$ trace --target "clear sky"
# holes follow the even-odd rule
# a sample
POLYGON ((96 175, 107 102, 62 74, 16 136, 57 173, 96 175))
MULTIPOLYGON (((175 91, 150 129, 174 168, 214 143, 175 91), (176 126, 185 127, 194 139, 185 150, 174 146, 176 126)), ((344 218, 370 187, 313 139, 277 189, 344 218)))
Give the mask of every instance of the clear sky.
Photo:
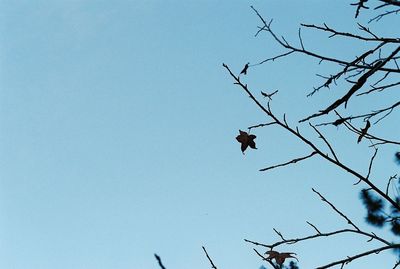
MULTIPOLYGON (((311 192, 311 187, 318 189, 367 230, 376 231, 362 222, 365 212, 358 198, 358 188, 351 177, 317 159, 294 166, 265 173, 258 172, 259 168, 310 153, 308 149, 277 128, 255 130, 258 149, 242 155, 235 137, 240 129, 266 121, 265 117, 233 83, 221 65, 224 61, 238 73, 246 62, 254 63, 283 52, 267 36, 254 37, 259 21, 250 8, 253 4, 267 18, 274 18, 274 28, 296 43, 299 22, 322 23, 351 30, 356 29, 354 10, 349 1, 210 1, 150 0, 146 1, 36 0, 0 0, 0 268, 9 269, 159 269, 153 254, 159 253, 167 269, 211 268, 200 247, 204 244, 219 269, 258 268, 263 264, 243 238, 269 243, 279 240, 271 229, 276 228, 288 237, 314 233, 305 222, 310 221, 325 231, 346 227, 346 223, 336 215, 311 192)), ((280 115, 285 111, 290 122, 321 108, 331 96, 326 91, 313 99, 306 99, 304 94, 321 81, 313 74, 328 67, 301 57, 294 57, 252 69, 246 79, 255 91, 279 88, 280 94, 274 99, 273 106, 280 115)), ((377 245, 355 237, 342 236, 337 239, 311 242, 279 249, 297 252, 302 268, 311 268, 377 245)), ((354 143, 355 137, 339 138, 339 130, 324 129, 337 144, 345 159, 364 172, 372 149, 354 143)), ((305 45, 334 54, 355 57, 355 52, 366 44, 339 45, 328 43, 326 36, 304 32, 305 45)), ((377 160, 380 167, 376 175, 384 186, 388 177, 398 170, 392 160, 393 151, 383 149, 377 160)), ((353 264, 348 268, 392 268, 396 258, 388 252, 353 264)), ((375 24, 376 30, 389 32, 394 30, 375 24)), ((386 131, 399 131, 399 126, 385 126, 386 131)))

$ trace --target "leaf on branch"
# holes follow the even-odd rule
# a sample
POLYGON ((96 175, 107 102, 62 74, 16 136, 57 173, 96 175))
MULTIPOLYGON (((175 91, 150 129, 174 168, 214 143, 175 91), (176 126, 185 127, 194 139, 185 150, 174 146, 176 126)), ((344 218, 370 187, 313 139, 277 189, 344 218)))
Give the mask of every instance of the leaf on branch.
POLYGON ((368 119, 365 127, 366 128, 362 128, 361 131, 361 133, 359 137, 358 138, 357 143, 360 143, 362 139, 367 133, 367 132, 371 125, 368 119))
POLYGON ((247 63, 244 67, 240 73, 241 74, 247 75, 247 71, 250 63, 247 63))
POLYGON ((335 122, 331 123, 335 126, 338 126, 344 123, 345 121, 346 123, 346 118, 341 118, 337 119, 335 122))
POLYGON ((240 144, 241 142, 241 150, 244 155, 244 151, 249 147, 253 149, 257 149, 256 146, 254 139, 257 137, 254 135, 249 134, 246 132, 239 130, 239 134, 240 133, 236 138, 236 139, 240 144))
POLYGON ((272 96, 278 92, 278 90, 274 91, 274 92, 269 94, 262 91, 261 92, 262 96, 268 98, 270 100, 272 100, 272 96))
POLYGON ((293 258, 297 260, 298 262, 298 260, 296 257, 292 256, 292 254, 297 255, 294 253, 288 252, 284 252, 280 253, 276 251, 270 250, 271 251, 267 251, 264 253, 269 255, 265 258, 268 260, 272 260, 275 259, 275 260, 278 265, 282 265, 285 261, 286 258, 293 258))
POLYGON ((365 127, 361 129, 361 133, 358 138, 357 143, 360 143, 362 139, 367 133, 367 132, 371 125, 368 119, 365 127))

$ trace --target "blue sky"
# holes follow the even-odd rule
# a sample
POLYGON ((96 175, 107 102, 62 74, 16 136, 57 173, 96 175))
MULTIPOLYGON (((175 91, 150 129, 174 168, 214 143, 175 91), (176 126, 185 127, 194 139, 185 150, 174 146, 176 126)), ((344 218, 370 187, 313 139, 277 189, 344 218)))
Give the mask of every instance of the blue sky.
MULTIPOLYGON (((283 131, 275 128, 256 130, 258 151, 249 151, 243 156, 235 139, 238 130, 265 121, 265 117, 232 82, 222 66, 223 61, 238 72, 247 61, 254 63, 282 52, 267 36, 254 37, 259 22, 249 5, 253 5, 268 18, 274 18, 274 28, 295 42, 299 22, 321 23, 326 22, 333 26, 355 29, 354 10, 347 2, 336 3, 317 1, 287 4, 280 1, 91 1, 87 0, 55 1, 2 1, 0 8, 0 268, 25 269, 48 269, 159 268, 152 253, 160 254, 168 269, 210 268, 201 248, 204 244, 219 268, 258 268, 262 264, 244 238, 268 243, 278 239, 272 230, 273 226, 288 236, 306 235, 313 232, 304 222, 310 221, 323 229, 330 230, 347 225, 311 193, 311 187, 317 188, 368 230, 374 229, 363 224, 364 211, 350 177, 317 159, 298 165, 265 173, 258 172, 259 168, 308 153, 307 149, 283 131)), ((280 115, 285 111, 291 123, 324 105, 333 93, 326 91, 310 100, 304 96, 319 80, 313 74, 325 67, 301 57, 294 57, 252 69, 246 78, 254 89, 280 89, 273 106, 280 115)), ((365 241, 350 237, 307 243, 281 250, 298 252, 302 268, 320 265, 367 247, 365 241)), ((348 161, 364 170, 372 150, 354 144, 354 136, 337 139, 342 132, 327 128, 328 132, 348 161)), ((304 32, 305 44, 336 55, 354 56, 358 48, 366 48, 365 44, 343 46, 338 50, 337 43, 328 43, 326 36, 304 32)), ((392 149, 382 149, 376 176, 385 179, 398 169, 392 163, 392 149)), ((352 265, 357 269, 366 264, 371 268, 381 265, 393 266, 395 259, 391 254, 383 254, 352 265)), ((399 131, 398 126, 383 123, 385 132, 399 131)), ((376 29, 382 32, 394 31, 375 24, 376 29)))

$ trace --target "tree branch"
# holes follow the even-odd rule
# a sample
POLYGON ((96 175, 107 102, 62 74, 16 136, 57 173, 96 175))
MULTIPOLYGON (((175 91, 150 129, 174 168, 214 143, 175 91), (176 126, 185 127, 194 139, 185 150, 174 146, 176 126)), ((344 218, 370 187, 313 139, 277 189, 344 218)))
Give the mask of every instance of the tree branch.
POLYGON ((306 156, 294 159, 282 164, 275 165, 258 170, 261 171, 265 171, 276 168, 286 166, 290 164, 292 164, 296 163, 300 161, 302 161, 311 157, 318 153, 316 152, 315 151, 310 154, 306 156))
POLYGON ((400 248, 400 244, 392 244, 394 245, 386 246, 370 250, 353 256, 350 256, 344 259, 339 260, 323 266, 315 268, 318 269, 323 269, 331 267, 342 264, 343 265, 347 264, 356 259, 358 259, 362 257, 367 256, 371 254, 377 254, 382 251, 390 249, 395 249, 400 248))
POLYGON ((204 246, 202 246, 203 251, 205 252, 206 256, 210 263, 213 269, 217 269, 217 268, 210 257, 206 250, 204 246))
POLYGON ((400 50, 400 46, 399 46, 384 60, 383 61, 379 61, 374 65, 373 69, 370 70, 360 77, 358 80, 344 96, 338 99, 333 103, 325 109, 306 118, 299 121, 299 122, 303 122, 322 115, 325 115, 332 111, 344 103, 346 107, 349 100, 351 96, 363 86, 367 81, 367 79, 379 70, 381 70, 383 66, 395 56, 400 50))
POLYGON ((242 83, 239 78, 235 76, 227 65, 223 63, 223 67, 228 71, 231 76, 235 81, 234 83, 242 88, 249 96, 252 101, 267 115, 277 124, 285 129, 307 145, 312 149, 317 152, 319 156, 320 156, 329 162, 335 165, 359 179, 360 179, 365 183, 372 189, 381 196, 385 199, 397 209, 400 211, 400 205, 398 204, 392 199, 383 192, 368 179, 367 179, 359 173, 355 171, 341 162, 339 162, 325 154, 309 140, 295 130, 291 128, 286 124, 278 119, 270 110, 269 103, 267 108, 262 105, 254 96, 250 91, 247 86, 242 83))
POLYGON ((154 254, 155 257, 158 262, 159 265, 161 269, 166 269, 161 260, 160 256, 159 256, 156 254, 154 254))

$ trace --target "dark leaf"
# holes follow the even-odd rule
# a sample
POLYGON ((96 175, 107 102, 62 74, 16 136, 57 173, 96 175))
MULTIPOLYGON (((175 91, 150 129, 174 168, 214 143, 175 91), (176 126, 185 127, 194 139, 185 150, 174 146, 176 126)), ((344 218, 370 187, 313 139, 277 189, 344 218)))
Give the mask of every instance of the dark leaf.
POLYGON ((334 126, 337 126, 344 123, 346 120, 345 118, 341 118, 339 119, 338 119, 334 122, 333 123, 334 126))
POLYGON ((247 71, 249 66, 249 63, 247 63, 244 67, 240 73, 241 74, 247 75, 247 71))
POLYGON ((361 131, 361 133, 359 137, 358 138, 357 144, 358 143, 360 143, 362 139, 367 133, 367 132, 371 125, 370 124, 369 120, 368 119, 365 127, 366 128, 362 128, 361 131))
POLYGON ((254 139, 257 137, 254 135, 250 135, 246 132, 239 130, 239 134, 240 133, 236 138, 236 139, 240 144, 241 142, 241 150, 243 154, 244 152, 247 148, 248 147, 255 149, 256 149, 256 145, 254 139))
POLYGON ((269 94, 262 91, 261 92, 262 96, 268 98, 270 100, 272 100, 272 96, 278 92, 278 90, 275 90, 275 91, 269 94))
POLYGON ((275 260, 278 265, 282 265, 285 261, 286 258, 293 258, 297 260, 297 261, 299 260, 295 257, 291 255, 293 254, 296 255, 295 253, 285 252, 280 253, 276 251, 270 250, 271 251, 267 251, 264 253, 269 255, 266 258, 266 259, 271 260, 275 259, 275 260))

